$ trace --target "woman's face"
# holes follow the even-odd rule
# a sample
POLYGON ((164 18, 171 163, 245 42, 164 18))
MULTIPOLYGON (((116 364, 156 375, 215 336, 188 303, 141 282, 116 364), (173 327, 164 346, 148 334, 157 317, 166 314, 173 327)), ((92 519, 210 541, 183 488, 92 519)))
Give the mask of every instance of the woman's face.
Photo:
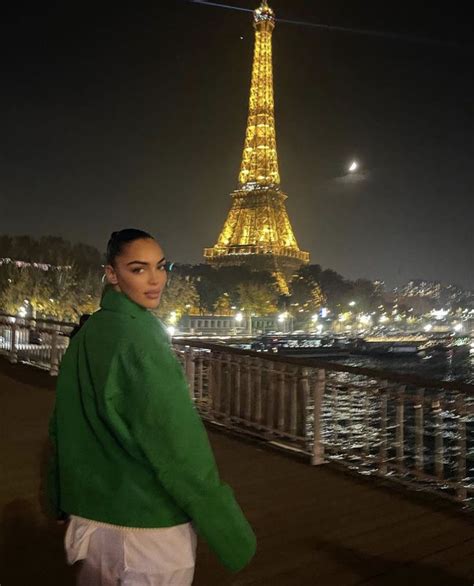
POLYGON ((167 275, 165 271, 165 257, 160 245, 153 238, 139 239, 125 245, 120 255, 116 257, 114 265, 106 265, 107 280, 118 291, 122 292, 134 302, 147 309, 155 309, 159 304, 162 292, 167 280, 167 275))

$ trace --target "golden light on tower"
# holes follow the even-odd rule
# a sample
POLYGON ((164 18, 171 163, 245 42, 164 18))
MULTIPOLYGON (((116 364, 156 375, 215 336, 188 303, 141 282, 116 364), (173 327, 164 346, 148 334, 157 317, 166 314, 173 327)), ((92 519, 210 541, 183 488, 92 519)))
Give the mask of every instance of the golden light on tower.
POLYGON ((299 266, 309 262, 309 253, 299 250, 287 212, 285 202, 287 195, 281 191, 276 140, 274 105, 272 53, 272 34, 275 27, 275 14, 265 0, 254 12, 255 44, 249 104, 249 113, 239 177, 239 188, 232 193, 232 205, 215 247, 205 249, 204 255, 207 262, 216 266, 243 264, 257 270, 270 270, 277 278, 283 291, 287 288, 286 281, 299 266))

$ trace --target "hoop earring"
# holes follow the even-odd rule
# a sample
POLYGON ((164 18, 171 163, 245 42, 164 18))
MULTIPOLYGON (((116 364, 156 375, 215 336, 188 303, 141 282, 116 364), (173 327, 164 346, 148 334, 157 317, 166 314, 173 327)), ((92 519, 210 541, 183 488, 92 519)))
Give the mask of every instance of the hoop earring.
POLYGON ((102 284, 104 284, 106 280, 106 274, 104 273, 101 279, 102 284))

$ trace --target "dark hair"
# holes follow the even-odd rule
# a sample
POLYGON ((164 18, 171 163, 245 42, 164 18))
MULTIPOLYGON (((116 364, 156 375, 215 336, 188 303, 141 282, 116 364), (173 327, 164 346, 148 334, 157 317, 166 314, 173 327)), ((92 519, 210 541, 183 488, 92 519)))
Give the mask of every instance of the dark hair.
POLYGON ((126 245, 136 240, 143 239, 154 239, 149 233, 137 229, 129 228, 128 229, 124 229, 112 233, 107 245, 106 262, 110 265, 114 265, 116 257, 120 255, 126 245))
POLYGON ((70 331, 69 337, 72 339, 80 330, 91 316, 91 314, 83 314, 80 316, 79 323, 75 325, 71 332, 70 331))

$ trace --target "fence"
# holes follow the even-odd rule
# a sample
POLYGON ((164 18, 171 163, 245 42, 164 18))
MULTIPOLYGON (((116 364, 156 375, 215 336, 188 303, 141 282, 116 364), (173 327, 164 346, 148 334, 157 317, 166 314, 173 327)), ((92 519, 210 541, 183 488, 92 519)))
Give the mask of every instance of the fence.
MULTIPOLYGON (((472 500, 474 491, 474 386, 462 383, 427 380, 419 377, 338 365, 311 360, 291 359, 187 340, 174 342, 174 347, 186 373, 191 396, 203 419, 223 427, 305 455, 315 466, 330 461, 336 461, 362 473, 393 479, 421 489, 435 491, 456 500, 468 503, 472 500)), ((67 345, 72 325, 58 322, 18 319, 0 315, 0 353, 7 355, 12 362, 22 361, 46 368, 55 376, 67 345)))

